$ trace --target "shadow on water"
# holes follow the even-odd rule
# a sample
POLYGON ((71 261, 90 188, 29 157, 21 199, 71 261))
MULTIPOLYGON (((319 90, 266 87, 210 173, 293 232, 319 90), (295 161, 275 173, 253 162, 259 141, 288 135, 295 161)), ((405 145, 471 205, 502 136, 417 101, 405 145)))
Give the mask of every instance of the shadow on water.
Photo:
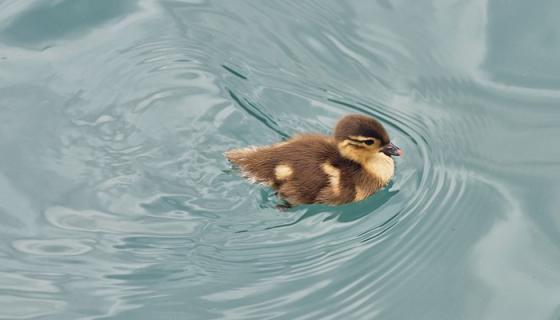
POLYGON ((43 2, 39 5, 33 7, 14 19, 0 34, 0 38, 9 44, 32 49, 41 49, 52 46, 52 42, 60 41, 67 37, 76 37, 99 26, 129 14, 136 9, 138 0, 121 0, 117 1, 107 0, 69 0, 59 1, 53 5, 48 2, 43 2))
POLYGON ((374 195, 364 201, 349 204, 336 207, 323 205, 308 205, 296 207, 285 211, 296 211, 302 208, 306 209, 305 213, 295 221, 288 223, 267 228, 268 229, 273 229, 292 226, 301 222, 318 214, 325 213, 330 213, 331 215, 326 218, 325 221, 337 219, 336 221, 344 223, 356 221, 368 215, 377 211, 381 207, 390 201, 390 199, 398 194, 399 190, 392 191, 390 190, 393 183, 391 182, 387 187, 379 191, 374 195))

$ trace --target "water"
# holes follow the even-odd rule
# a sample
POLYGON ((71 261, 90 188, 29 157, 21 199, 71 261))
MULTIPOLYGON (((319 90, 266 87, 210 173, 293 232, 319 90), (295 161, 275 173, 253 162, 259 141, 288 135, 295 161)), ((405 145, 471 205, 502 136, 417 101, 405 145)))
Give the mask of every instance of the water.
POLYGON ((560 26, 558 1, 474 1, 322 0, 292 1, 2 0, 0 10, 0 319, 555 319, 560 319, 560 164, 560 26), (234 147, 273 143, 300 131, 328 132, 341 115, 357 112, 377 116, 406 154, 397 160, 397 173, 389 187, 363 202, 340 207, 304 206, 285 212, 275 210, 273 194, 265 188, 248 184, 231 171, 221 152, 234 147))

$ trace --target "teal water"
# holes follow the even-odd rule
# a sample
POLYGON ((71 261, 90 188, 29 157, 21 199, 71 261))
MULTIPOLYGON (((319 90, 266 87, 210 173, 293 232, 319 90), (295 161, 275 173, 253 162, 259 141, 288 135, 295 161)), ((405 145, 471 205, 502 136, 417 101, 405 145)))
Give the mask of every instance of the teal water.
POLYGON ((1 0, 0 13, 0 319, 490 319, 560 319, 560 63, 559 1, 486 0, 459 1, 341 0, 272 1, 144 0, 1 0), (221 154, 227 149, 255 144, 268 144, 302 131, 328 132, 341 115, 358 112, 375 116, 385 124, 397 145, 405 149, 405 156, 397 160, 397 173, 389 187, 363 202, 339 207, 303 206, 284 212, 274 209, 274 197, 268 189, 249 184, 232 172, 221 154))

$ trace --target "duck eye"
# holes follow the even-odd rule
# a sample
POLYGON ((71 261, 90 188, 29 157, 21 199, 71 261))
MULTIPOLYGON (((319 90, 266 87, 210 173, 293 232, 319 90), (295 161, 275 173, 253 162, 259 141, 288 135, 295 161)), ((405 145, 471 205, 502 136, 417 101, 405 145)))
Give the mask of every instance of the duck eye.
POLYGON ((373 140, 367 140, 363 141, 366 145, 372 145, 376 142, 373 140))

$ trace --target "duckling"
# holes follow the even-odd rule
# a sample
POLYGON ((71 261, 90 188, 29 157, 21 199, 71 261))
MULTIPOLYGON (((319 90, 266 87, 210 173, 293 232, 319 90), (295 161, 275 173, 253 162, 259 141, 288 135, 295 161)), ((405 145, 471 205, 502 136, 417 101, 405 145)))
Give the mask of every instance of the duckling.
POLYGON ((277 194, 286 201, 286 206, 305 204, 316 204, 337 205, 364 200, 385 186, 394 174, 394 163, 392 156, 401 156, 403 151, 392 143, 384 127, 376 119, 362 115, 347 115, 338 121, 333 136, 327 136, 315 134, 300 134, 286 141, 271 145, 230 150, 225 153, 226 158, 238 168, 244 176, 254 182, 260 183, 277 190, 277 194))

